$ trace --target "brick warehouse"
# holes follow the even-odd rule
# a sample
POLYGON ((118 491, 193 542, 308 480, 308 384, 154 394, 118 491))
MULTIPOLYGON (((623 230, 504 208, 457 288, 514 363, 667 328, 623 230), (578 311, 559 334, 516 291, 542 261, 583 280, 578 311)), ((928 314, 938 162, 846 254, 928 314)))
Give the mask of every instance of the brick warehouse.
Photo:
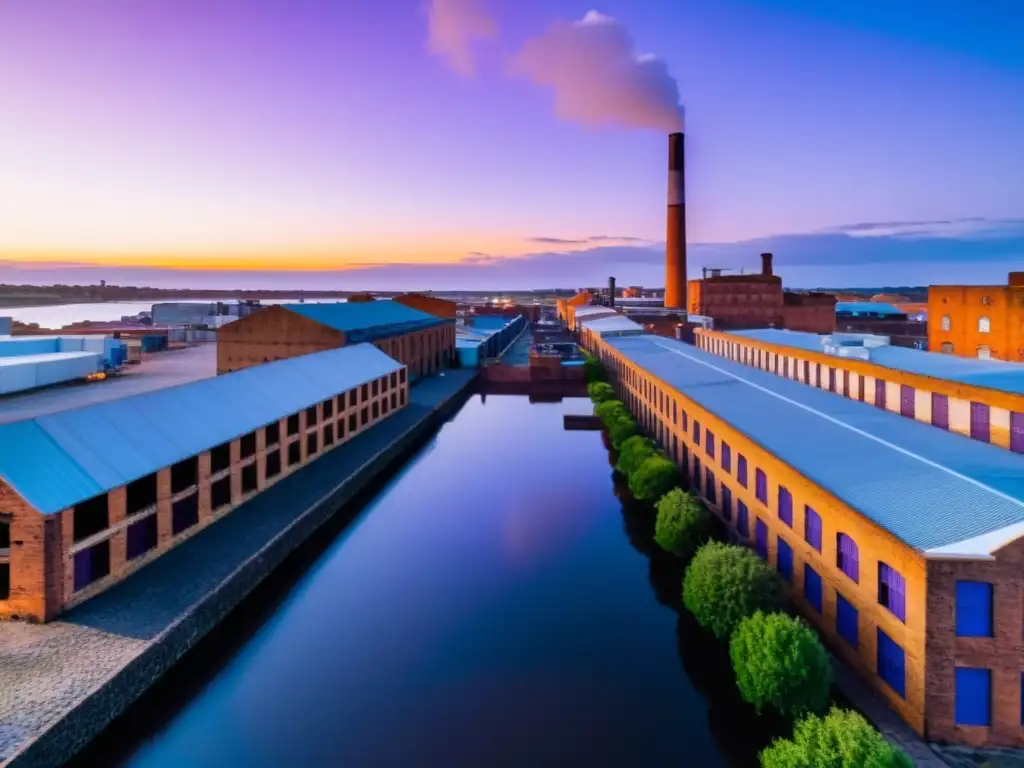
POLYGON ((408 369, 370 344, 358 344, 112 401, 0 425, 0 616, 46 621, 115 584, 281 479, 384 419, 408 404, 408 369))
POLYGON ((396 301, 371 299, 362 302, 289 304, 268 307, 223 327, 218 333, 217 373, 228 373, 269 362, 365 342, 371 343, 407 367, 413 382, 451 364, 455 353, 455 319, 431 314, 396 301))
POLYGON ((880 342, 840 334, 832 337, 835 349, 865 355, 866 359, 827 354, 823 336, 766 329, 753 331, 725 333, 697 331, 697 345, 704 350, 843 396, 961 435, 1024 454, 1024 366, 996 361, 971 360, 887 345, 869 346, 880 342))
POLYGON ((726 523, 735 539, 750 544, 778 569, 799 609, 820 631, 827 644, 885 698, 917 732, 930 739, 979 745, 1024 746, 1021 721, 1024 607, 1024 500, 1024 460, 1009 451, 949 434, 887 412, 669 340, 645 335, 590 337, 590 348, 602 358, 614 385, 643 426, 689 474, 691 486, 726 523))

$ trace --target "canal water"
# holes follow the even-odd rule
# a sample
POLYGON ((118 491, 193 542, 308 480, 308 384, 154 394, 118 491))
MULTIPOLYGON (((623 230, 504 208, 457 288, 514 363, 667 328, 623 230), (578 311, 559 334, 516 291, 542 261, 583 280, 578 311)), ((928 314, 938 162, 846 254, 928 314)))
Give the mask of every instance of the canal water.
POLYGON ((680 575, 664 559, 650 556, 651 514, 625 508, 616 494, 608 453, 599 432, 563 430, 563 415, 592 411, 583 398, 539 405, 523 397, 477 395, 369 501, 354 522, 297 566, 286 588, 265 586, 82 755, 79 764, 138 767, 407 766, 753 766, 764 737, 746 723, 722 650, 675 613, 680 575))

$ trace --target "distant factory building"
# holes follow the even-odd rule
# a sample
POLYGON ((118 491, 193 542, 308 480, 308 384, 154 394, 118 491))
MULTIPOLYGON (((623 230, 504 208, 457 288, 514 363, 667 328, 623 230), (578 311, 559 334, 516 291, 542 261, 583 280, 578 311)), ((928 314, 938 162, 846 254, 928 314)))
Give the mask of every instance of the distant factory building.
POLYGON ((12 326, 12 318, 8 317, 0 317, 0 336, 7 336, 11 334, 12 326))
POLYGON ((208 325, 217 327, 239 318, 245 317, 262 308, 259 301, 238 301, 236 302, 163 302, 153 304, 151 316, 154 325, 208 325))
MULTIPOLYGON (((928 323, 919 314, 912 317, 901 307, 882 301, 876 296, 870 301, 840 301, 835 304, 836 320, 835 330, 842 332, 883 335, 889 337, 891 345, 919 349, 928 349, 928 323)), ((812 330, 804 328, 792 328, 796 330, 812 330)))
MULTIPOLYGON (((732 535, 777 569, 799 611, 819 630, 829 647, 855 670, 920 734, 932 740, 994 746, 1024 747, 1020 713, 1024 693, 1020 562, 1024 554, 1024 458, 981 441, 974 441, 903 418, 897 413, 792 380, 795 353, 786 354, 718 335, 708 335, 707 340, 744 348, 770 368, 766 371, 672 340, 645 334, 623 337, 591 337, 590 349, 601 357, 613 386, 644 428, 686 472, 690 486, 722 520, 732 535)), ((832 359, 831 371, 844 372, 838 365, 857 361, 832 359)), ((865 390, 889 392, 869 381, 865 390)))
POLYGON ((420 293, 407 293, 396 297, 392 300, 408 307, 445 319, 456 319, 458 306, 455 302, 420 293))
POLYGON ((464 368, 475 368, 483 364, 486 360, 498 357, 522 334, 526 326, 526 319, 519 315, 512 318, 500 316, 481 316, 469 318, 468 324, 458 324, 456 331, 456 350, 458 366, 464 368))
POLYGON ((863 402, 934 427, 1018 453, 1024 453, 1024 365, 995 361, 981 361, 893 346, 887 337, 839 333, 825 336, 781 330, 763 329, 727 333, 699 331, 697 345, 704 350, 852 400, 863 402))
POLYGON ((371 344, 361 343, 120 399, 0 425, 0 617, 47 621, 116 583, 289 474, 405 407, 408 401, 408 369, 371 344))
POLYGON ((455 355, 455 320, 436 316, 391 300, 373 300, 364 302, 286 304, 267 307, 220 329, 218 334, 217 373, 227 373, 274 361, 365 342, 371 343, 406 366, 413 381, 449 365, 455 355))
POLYGON ((928 294, 928 347, 930 351, 980 359, 994 359, 1024 363, 1024 272, 1010 272, 1006 285, 930 286, 928 294))

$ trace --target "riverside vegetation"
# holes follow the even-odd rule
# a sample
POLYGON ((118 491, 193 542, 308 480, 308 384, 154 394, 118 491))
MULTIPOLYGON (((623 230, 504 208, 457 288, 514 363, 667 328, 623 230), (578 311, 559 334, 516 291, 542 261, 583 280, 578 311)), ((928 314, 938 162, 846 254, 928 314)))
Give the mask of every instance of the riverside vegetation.
POLYGON ((686 566, 681 588, 683 604, 702 628, 729 645, 729 654, 740 695, 760 714, 769 710, 795 723, 792 739, 778 739, 762 751, 759 758, 763 768, 912 768, 913 763, 905 753, 889 744, 859 713, 833 708, 821 717, 828 704, 832 672, 828 655, 815 631, 800 619, 785 613, 785 590, 775 571, 748 548, 715 540, 713 517, 700 498, 681 487, 686 482, 675 464, 642 432, 624 404, 616 398, 598 358, 588 355, 585 364, 589 393, 613 449, 618 452, 615 469, 626 478, 630 492, 637 501, 653 505, 656 512, 655 543, 686 566))

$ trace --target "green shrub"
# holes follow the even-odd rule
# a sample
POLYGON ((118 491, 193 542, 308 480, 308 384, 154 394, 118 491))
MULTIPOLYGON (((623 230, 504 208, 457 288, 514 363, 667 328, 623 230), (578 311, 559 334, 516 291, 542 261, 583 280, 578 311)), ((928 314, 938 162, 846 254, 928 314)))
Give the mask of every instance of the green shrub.
POLYGON ((629 475, 628 484, 633 497, 638 500, 653 502, 659 499, 678 485, 679 479, 678 467, 671 461, 659 453, 648 457, 629 475))
POLYGON ((608 426, 608 433, 610 441, 616 450, 620 449, 624 442, 638 433, 639 428, 636 422, 628 414, 617 418, 608 426))
POLYGON ((699 624, 720 639, 727 639, 742 620, 759 610, 772 611, 783 605, 782 585, 774 571, 751 551, 743 547, 714 542, 709 542, 700 548, 686 571, 683 587, 683 602, 699 624))
POLYGON ((598 382, 602 382, 606 379, 604 370, 600 360, 596 357, 588 354, 583 364, 585 377, 588 383, 598 382))
POLYGON ((796 723, 793 740, 779 739, 760 753, 761 768, 913 768, 914 763, 905 753, 889 744, 859 713, 833 708, 825 717, 810 715, 796 723))
POLYGON ((615 399, 615 393, 612 387, 608 383, 602 382, 593 382, 587 385, 587 389, 588 395, 593 402, 600 403, 615 399))
POLYGON ((619 455, 615 470, 628 477, 649 457, 656 454, 656 450, 652 442, 647 438, 635 435, 623 441, 619 449, 619 455))
POLYGON ((675 487, 657 501, 657 516, 655 528, 655 540, 661 548, 685 560, 691 558, 700 546, 707 542, 710 536, 710 515, 698 498, 675 487))
POLYGON ((787 718, 823 711, 828 701, 831 673, 828 656, 817 635, 801 620, 782 613, 765 614, 760 611, 742 621, 732 635, 730 642, 730 656, 741 696, 760 713, 771 708, 787 718))
POLYGON ((607 400, 597 405, 594 410, 596 414, 607 428, 614 423, 625 418, 631 418, 629 413, 624 404, 618 400, 607 400))

